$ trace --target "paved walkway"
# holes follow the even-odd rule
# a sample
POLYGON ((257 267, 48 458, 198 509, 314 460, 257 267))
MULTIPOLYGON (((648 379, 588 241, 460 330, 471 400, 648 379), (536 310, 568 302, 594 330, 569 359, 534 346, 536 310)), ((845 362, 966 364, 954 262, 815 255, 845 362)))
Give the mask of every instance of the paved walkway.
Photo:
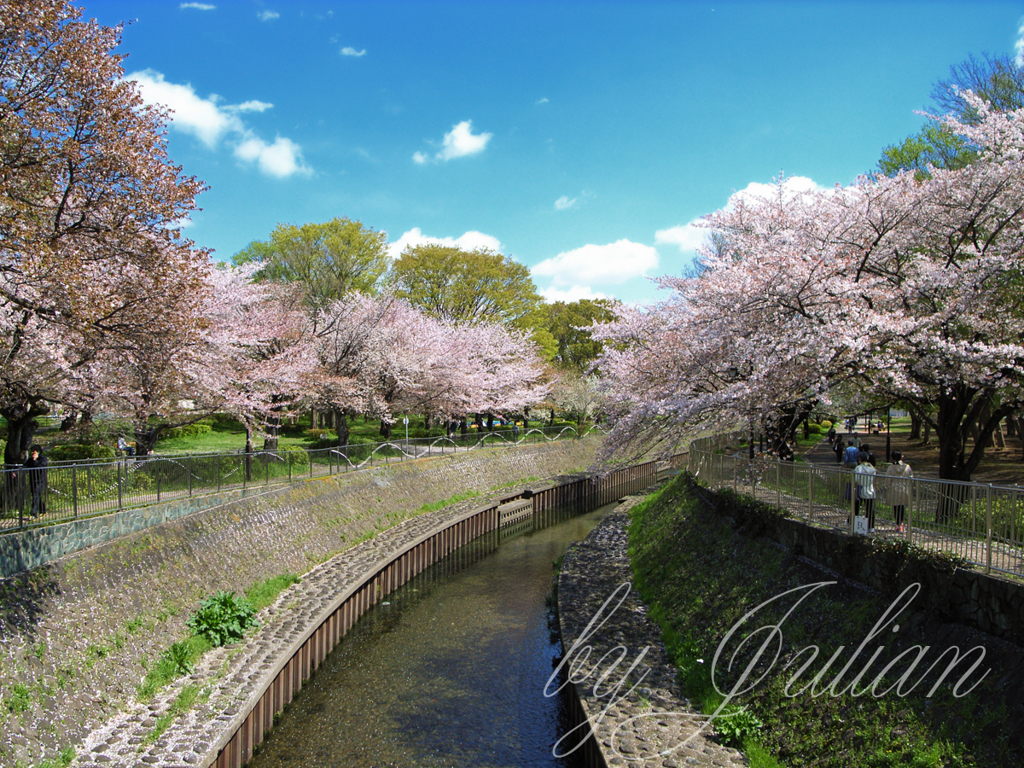
MULTIPOLYGON (((880 501, 876 503, 876 527, 872 537, 893 541, 905 540, 923 549, 947 551, 964 558, 982 570, 990 565, 995 576, 1024 578, 1024 550, 1010 541, 1000 541, 994 538, 990 546, 982 534, 956 530, 949 526, 911 525, 900 531, 891 517, 891 509, 880 501)), ((777 491, 773 484, 767 482, 756 486, 753 494, 760 500, 773 505, 779 504, 790 511, 795 518, 803 520, 809 524, 849 532, 849 504, 835 504, 836 493, 822 501, 809 502, 806 497, 800 497, 777 491)), ((831 471, 842 470, 829 443, 825 438, 799 455, 807 462, 829 472, 829 478, 839 478, 831 471)), ((878 455, 884 455, 884 434, 881 441, 875 441, 880 450, 871 449, 878 455)), ((739 490, 750 494, 750 486, 740 486, 739 490)), ((763 473, 769 480, 772 472, 763 473)))

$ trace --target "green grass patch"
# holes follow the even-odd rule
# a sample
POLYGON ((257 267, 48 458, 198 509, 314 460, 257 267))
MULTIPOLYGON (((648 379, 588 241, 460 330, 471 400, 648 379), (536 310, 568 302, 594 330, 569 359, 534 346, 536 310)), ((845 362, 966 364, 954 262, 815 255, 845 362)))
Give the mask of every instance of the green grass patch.
POLYGON ((144 738, 143 743, 147 745, 155 742, 178 717, 189 710, 200 697, 200 687, 196 683, 184 687, 175 699, 167 712, 156 721, 152 730, 144 738))
POLYGON ((419 512, 425 513, 439 510, 456 503, 470 499, 481 495, 481 491, 469 490, 439 501, 422 505, 419 512))
POLYGON ((75 751, 73 747, 68 747, 63 750, 54 758, 47 759, 38 764, 35 768, 67 768, 73 761, 76 755, 75 751))
POLYGON ((146 675, 142 683, 137 690, 140 701, 148 701, 163 687, 179 677, 191 673, 195 665, 206 651, 210 650, 213 646, 208 639, 202 636, 194 635, 185 640, 175 643, 162 654, 146 675))
MULTIPOLYGON (((796 655, 812 644, 820 648, 817 660, 800 678, 797 691, 822 672, 819 692, 828 686, 893 600, 832 584, 813 591, 795 608, 793 597, 766 603, 784 592, 832 579, 808 568, 763 538, 778 512, 732 493, 716 495, 717 512, 699 502, 692 481, 684 474, 630 512, 630 555, 636 583, 659 626, 687 698, 706 715, 716 710, 769 632, 765 628, 784 621, 779 658, 762 659, 743 687, 750 689, 729 703, 727 712, 747 708, 743 713, 714 723, 720 740, 743 748, 753 766, 772 768, 780 764, 796 768, 968 768, 1021 765, 1020 738, 1006 724, 1019 718, 1006 706, 1006 695, 1016 693, 991 674, 970 695, 955 699, 950 680, 926 701, 925 696, 938 676, 937 671, 908 696, 836 695, 786 694, 785 686, 809 654, 796 655), (722 652, 712 680, 712 660, 727 634, 738 623, 740 628, 722 652), (823 672, 826 661, 839 651, 837 666, 823 672), (743 624, 745 614, 758 607, 757 615, 743 624)), ((939 643, 931 633, 946 632, 920 612, 897 633, 871 642, 839 684, 840 692, 860 672, 876 647, 885 647, 858 688, 866 686, 900 651, 918 645, 937 648, 911 680, 917 680, 942 651, 954 644, 948 637, 939 643)), ((898 679, 907 665, 895 666, 879 687, 882 691, 898 679)), ((947 564, 899 560, 905 567, 943 569, 947 564)), ((896 558, 901 552, 880 551, 874 556, 896 558)), ((958 680, 966 663, 952 673, 958 680)), ((774 644, 766 656, 775 657, 774 644)))
POLYGON ((19 714, 27 711, 31 703, 31 692, 28 686, 21 683, 16 683, 11 686, 9 695, 4 698, 4 707, 7 712, 14 714, 19 714))
POLYGON ((269 578, 252 586, 245 592, 245 597, 257 612, 273 603, 279 594, 290 586, 302 582, 297 575, 288 573, 269 578))

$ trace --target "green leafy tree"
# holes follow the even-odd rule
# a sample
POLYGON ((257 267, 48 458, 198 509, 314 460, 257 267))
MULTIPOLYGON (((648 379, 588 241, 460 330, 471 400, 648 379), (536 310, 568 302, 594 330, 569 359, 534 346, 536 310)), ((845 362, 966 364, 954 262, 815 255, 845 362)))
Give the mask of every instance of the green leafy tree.
POLYGON ((315 318, 333 302, 352 292, 374 293, 381 277, 388 267, 387 237, 385 232, 379 232, 347 218, 337 218, 320 224, 311 223, 300 226, 281 224, 273 231, 267 241, 255 241, 232 258, 237 265, 255 263, 261 265, 256 279, 298 283, 302 286, 306 302, 315 318))
POLYGON ((931 121, 919 133, 885 149, 879 162, 879 169, 885 176, 892 176, 902 171, 912 170, 918 180, 930 178, 929 167, 934 167, 955 170, 966 167, 976 159, 977 153, 968 143, 935 121, 931 121))
MULTIPOLYGON (((979 116, 962 94, 969 90, 981 97, 995 111, 1011 111, 1024 107, 1024 69, 1010 56, 993 57, 986 55, 979 59, 973 56, 951 68, 949 77, 938 81, 931 92, 935 111, 940 115, 951 114, 964 123, 977 124, 979 116)), ((935 119, 930 119, 920 132, 884 149, 877 169, 884 175, 891 176, 901 171, 912 170, 919 180, 930 177, 929 167, 958 170, 974 162, 978 156, 977 150, 961 137, 956 135, 935 119)))
POLYGON ((482 322, 496 322, 522 329, 529 328, 529 317, 539 304, 540 298, 527 267, 502 254, 486 249, 467 251, 456 247, 428 244, 408 248, 394 264, 392 274, 396 295, 444 322, 460 324, 476 324, 482 322))
POLYGON ((581 372, 586 371, 603 350, 603 344, 593 338, 590 329, 594 322, 605 323, 615 319, 616 301, 602 299, 594 300, 583 299, 573 302, 555 302, 538 308, 536 323, 548 332, 554 340, 555 350, 553 361, 561 367, 581 372))

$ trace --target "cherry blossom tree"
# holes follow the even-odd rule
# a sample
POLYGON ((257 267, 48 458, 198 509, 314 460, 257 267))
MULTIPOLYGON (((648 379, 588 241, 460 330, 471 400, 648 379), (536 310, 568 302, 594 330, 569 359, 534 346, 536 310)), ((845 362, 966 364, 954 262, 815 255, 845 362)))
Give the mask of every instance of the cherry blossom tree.
POLYGON ((456 325, 432 317, 393 296, 372 297, 356 295, 335 304, 320 333, 319 349, 323 373, 319 378, 321 402, 335 410, 341 442, 347 441, 347 417, 358 413, 381 419, 385 427, 393 423, 395 410, 449 418, 478 412, 491 413, 517 409, 544 396, 545 392, 538 384, 543 368, 533 348, 522 334, 496 324, 456 325))
POLYGON ((116 391, 119 378, 101 382, 97 372, 110 368, 104 358, 143 344, 166 328, 189 339, 196 330, 196 302, 186 298, 202 292, 206 254, 181 237, 177 222, 188 216, 203 185, 167 160, 163 111, 144 105, 133 83, 123 80, 120 55, 113 53, 120 41, 120 30, 81 20, 81 11, 60 0, 0 1, 0 201, 0 413, 8 420, 7 463, 17 463, 36 416, 45 413, 53 402, 73 406, 95 398, 97 385, 116 391))
POLYGON ((940 441, 941 477, 968 480, 986 439, 1001 418, 1022 404, 1024 316, 1020 289, 1024 239, 1024 113, 991 113, 980 99, 975 101, 981 121, 969 126, 947 118, 947 126, 979 149, 978 161, 957 171, 934 168, 926 179, 907 171, 889 178, 863 178, 849 187, 793 194, 781 179, 771 197, 742 199, 705 219, 726 246, 705 253, 700 277, 662 279, 672 298, 653 308, 629 311, 594 336, 613 343, 598 365, 605 374, 618 426, 608 451, 630 444, 635 449, 670 448, 698 430, 749 425, 753 420, 791 418, 839 390, 921 404, 940 441), (977 423, 981 438, 968 453, 965 438, 977 423))

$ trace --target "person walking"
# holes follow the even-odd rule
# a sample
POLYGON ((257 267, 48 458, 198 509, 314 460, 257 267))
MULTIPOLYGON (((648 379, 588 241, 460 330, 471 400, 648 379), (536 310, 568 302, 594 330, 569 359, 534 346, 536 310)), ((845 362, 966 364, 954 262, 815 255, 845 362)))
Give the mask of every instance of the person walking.
POLYGON ((30 457, 23 465, 22 469, 27 471, 29 487, 32 499, 30 515, 34 518, 45 513, 46 507, 45 497, 47 480, 47 459, 42 453, 41 445, 35 444, 30 447, 30 457))
POLYGON ((900 533, 904 531, 904 518, 906 507, 909 506, 911 489, 909 479, 913 477, 911 467, 903 461, 902 453, 895 449, 891 454, 892 462, 886 471, 887 481, 887 492, 889 503, 893 510, 896 524, 900 533))
POLYGON ((854 472, 854 478, 857 488, 857 494, 854 504, 854 514, 859 516, 861 503, 863 502, 865 515, 868 519, 868 525, 869 533, 874 533, 875 527, 875 518, 874 505, 875 495, 874 480, 877 472, 876 468, 869 463, 868 454, 860 451, 858 459, 858 464, 854 472))
POLYGON ((847 446, 843 455, 843 462, 844 468, 852 470, 855 469, 858 463, 859 450, 852 439, 848 441, 847 446))

